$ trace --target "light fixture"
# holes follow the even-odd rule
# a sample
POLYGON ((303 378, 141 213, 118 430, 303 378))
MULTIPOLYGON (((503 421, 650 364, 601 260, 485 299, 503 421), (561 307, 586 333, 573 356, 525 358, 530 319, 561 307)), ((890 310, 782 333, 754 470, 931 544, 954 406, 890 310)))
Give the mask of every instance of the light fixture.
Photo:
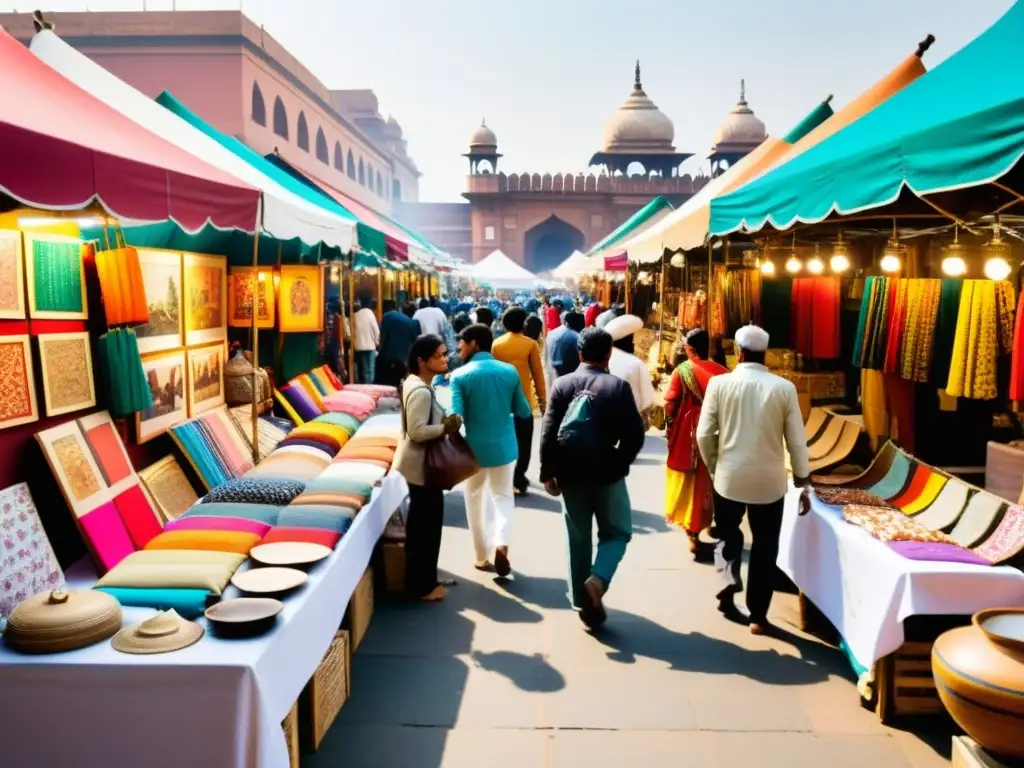
POLYGON ((266 282, 267 273, 259 270, 258 275, 258 280, 261 284, 266 282))
POLYGON ((1010 263, 1011 249, 1010 244, 1002 239, 999 220, 997 219, 995 226, 992 240, 981 248, 987 258, 984 265, 984 274, 990 279, 998 281, 1006 279, 1013 270, 1010 263))
POLYGON ((760 270, 762 275, 768 277, 774 276, 776 273, 776 268, 774 262, 769 259, 767 259, 761 263, 760 270))
POLYGON ((882 254, 879 266, 883 272, 890 273, 895 273, 900 271, 907 253, 907 247, 899 242, 896 227, 896 222, 894 218, 892 236, 887 242, 882 254))
POLYGON ((62 224, 73 223, 82 228, 92 228, 104 226, 106 223, 106 219, 102 217, 80 217, 72 218, 56 216, 50 217, 18 217, 18 226, 22 228, 57 226, 62 224))
POLYGON ((842 232, 840 229, 837 240, 833 245, 833 254, 830 259, 830 267, 832 272, 838 274, 845 272, 850 268, 849 252, 848 245, 842 238, 842 232))
POLYGON ((966 262, 964 258, 966 251, 965 247, 958 241, 958 226, 955 225, 954 232, 954 241, 942 247, 943 258, 941 264, 941 269, 944 275, 951 277, 961 277, 966 274, 967 268, 966 262))
POLYGON ((987 278, 996 281, 1001 281, 1006 279, 1010 274, 1012 270, 1010 263, 1006 260, 1000 257, 995 257, 987 260, 984 265, 984 273, 987 278))
POLYGON ((820 257, 819 252, 819 246, 816 242, 813 256, 807 263, 807 271, 813 275, 821 275, 824 270, 824 263, 820 257))
POLYGON ((678 268, 681 268, 685 266, 685 258, 682 253, 676 253, 671 257, 670 262, 670 266, 678 268))
POLYGON ((802 270, 803 266, 802 262, 793 253, 786 262, 785 265, 786 270, 791 274, 797 274, 802 270))

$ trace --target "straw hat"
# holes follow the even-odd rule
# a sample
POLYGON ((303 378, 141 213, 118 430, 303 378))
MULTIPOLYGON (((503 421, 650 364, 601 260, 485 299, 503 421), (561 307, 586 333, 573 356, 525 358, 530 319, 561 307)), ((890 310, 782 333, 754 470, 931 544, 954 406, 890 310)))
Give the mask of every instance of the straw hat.
POLYGON ((113 638, 112 645, 115 650, 131 654, 153 654, 171 652, 185 648, 197 642, 204 635, 204 627, 194 622, 188 621, 179 616, 175 610, 171 609, 157 614, 142 622, 121 630, 113 638))

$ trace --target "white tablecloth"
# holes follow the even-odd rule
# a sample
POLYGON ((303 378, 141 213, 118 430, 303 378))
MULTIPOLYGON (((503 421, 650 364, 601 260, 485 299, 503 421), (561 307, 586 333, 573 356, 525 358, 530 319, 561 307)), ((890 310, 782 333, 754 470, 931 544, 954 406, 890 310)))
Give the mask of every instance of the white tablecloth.
MULTIPOLYGON (((26 657, 0 646, 0 763, 11 768, 109 768, 132 765, 161 768, 287 768, 289 761, 281 724, 324 655, 339 626, 349 600, 392 513, 408 493, 404 478, 395 472, 387 476, 330 557, 311 571, 309 581, 298 593, 285 599, 285 608, 272 632, 258 638, 229 640, 208 633, 198 644, 174 653, 152 656, 120 654, 106 642, 64 654, 26 657)), ((124 626, 148 618, 152 609, 125 608, 124 626)))
POLYGON ((791 489, 786 499, 778 565, 841 633, 856 660, 868 669, 876 661, 904 644, 903 621, 913 615, 970 615, 982 609, 999 606, 1024 606, 1024 574, 1007 566, 989 567, 952 563, 907 560, 859 527, 846 523, 839 508, 825 505, 812 495, 812 509, 804 518, 797 515, 799 491, 791 489))

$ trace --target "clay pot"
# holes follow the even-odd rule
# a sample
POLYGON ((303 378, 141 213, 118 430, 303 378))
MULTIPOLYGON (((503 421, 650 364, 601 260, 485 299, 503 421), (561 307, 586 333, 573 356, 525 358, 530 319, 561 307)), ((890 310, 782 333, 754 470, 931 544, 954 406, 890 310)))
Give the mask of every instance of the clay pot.
POLYGON ((952 717, 963 730, 981 746, 995 755, 1010 758, 1024 758, 1024 662, 1024 608, 996 608, 982 611, 974 615, 971 626, 954 629, 943 634, 935 641, 932 652, 932 668, 939 696, 952 717))

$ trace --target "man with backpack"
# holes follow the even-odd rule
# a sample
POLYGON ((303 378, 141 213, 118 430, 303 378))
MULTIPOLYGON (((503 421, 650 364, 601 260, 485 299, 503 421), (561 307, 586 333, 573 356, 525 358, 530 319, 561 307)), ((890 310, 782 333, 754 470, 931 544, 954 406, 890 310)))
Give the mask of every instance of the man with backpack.
POLYGON ((628 383, 607 372, 613 341, 605 330, 587 327, 579 336, 578 347, 581 364, 575 371, 554 381, 542 426, 540 478, 550 495, 562 496, 569 547, 569 597, 587 627, 596 628, 606 621, 603 599, 632 535, 631 506, 625 479, 644 442, 644 427, 628 383), (598 537, 597 555, 592 559, 592 524, 596 518, 598 537))

